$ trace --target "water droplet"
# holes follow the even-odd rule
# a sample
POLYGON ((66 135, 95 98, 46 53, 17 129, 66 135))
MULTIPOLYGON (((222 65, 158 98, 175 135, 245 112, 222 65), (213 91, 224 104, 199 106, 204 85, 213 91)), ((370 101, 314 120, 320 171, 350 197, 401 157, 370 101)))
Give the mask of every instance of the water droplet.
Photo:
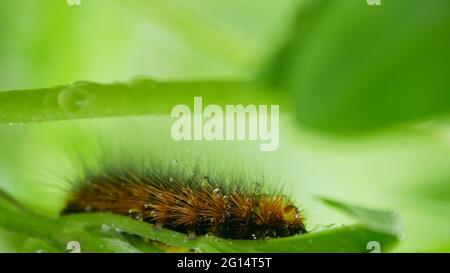
POLYGON ((223 200, 226 201, 228 201, 229 200, 229 196, 225 195, 224 197, 223 195, 223 200))
POLYGON ((102 224, 101 229, 102 232, 107 232, 111 229, 110 228, 108 225, 104 224, 102 224))
POLYGON ((136 76, 131 79, 130 84, 134 86, 137 86, 145 88, 155 88, 156 85, 157 87, 158 82, 155 81, 150 79, 146 76, 140 75, 141 76, 136 76))
POLYGON ((221 190, 218 188, 217 188, 213 190, 213 194, 214 193, 216 197, 221 197, 222 195, 221 194, 221 190))
MULTIPOLYGON (((56 99, 57 101, 57 105, 62 109, 67 112, 72 113, 84 108, 89 105, 93 98, 93 95, 89 93, 89 91, 85 88, 86 83, 77 83, 67 87, 61 90, 56 99)), ((48 102, 46 99, 46 103, 52 103, 48 102)))
POLYGON ((128 211, 128 215, 132 218, 136 220, 142 220, 142 212, 138 209, 131 209, 128 211))
POLYGON ((151 208, 152 204, 150 203, 145 203, 144 206, 144 208, 149 209, 147 208, 151 208))
POLYGON ((172 182, 174 182, 174 178, 173 177, 169 177, 169 181, 172 182))
POLYGON ((257 240, 257 235, 256 234, 252 234, 251 236, 253 240, 257 240))
POLYGON ((89 206, 87 206, 84 208, 86 212, 88 212, 92 210, 93 209, 89 206))
POLYGON ((205 237, 209 237, 213 236, 213 233, 209 232, 205 234, 205 237))
POLYGON ((82 80, 76 80, 78 81, 74 81, 70 83, 73 86, 79 86, 91 84, 93 83, 88 81, 82 80))
POLYGON ((196 236, 195 232, 188 232, 188 236, 185 238, 186 242, 192 240, 196 238, 196 236))

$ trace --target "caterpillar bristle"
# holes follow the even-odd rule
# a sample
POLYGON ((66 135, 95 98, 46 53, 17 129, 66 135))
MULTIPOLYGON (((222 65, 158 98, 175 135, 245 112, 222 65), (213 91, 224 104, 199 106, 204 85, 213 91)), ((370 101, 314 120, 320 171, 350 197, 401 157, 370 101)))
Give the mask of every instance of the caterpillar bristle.
POLYGON ((212 234, 221 238, 234 239, 263 239, 269 237, 283 237, 305 233, 304 219, 297 207, 293 204, 287 196, 279 194, 269 194, 261 192, 259 187, 249 188, 237 183, 231 184, 222 184, 212 179, 195 175, 182 179, 153 174, 141 176, 128 172, 122 175, 103 175, 92 178, 88 182, 77 186, 70 196, 62 214, 77 213, 89 211, 94 212, 110 212, 129 216, 137 220, 145 221, 162 227, 192 235, 199 235, 212 234))

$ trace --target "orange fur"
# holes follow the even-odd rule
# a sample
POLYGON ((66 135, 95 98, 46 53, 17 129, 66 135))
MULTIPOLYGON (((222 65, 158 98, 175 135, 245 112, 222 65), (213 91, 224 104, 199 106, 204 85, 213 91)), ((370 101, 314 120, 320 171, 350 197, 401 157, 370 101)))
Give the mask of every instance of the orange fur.
POLYGON ((298 210, 286 196, 262 194, 255 191, 245 191, 242 187, 236 186, 222 187, 214 182, 208 182, 196 177, 189 178, 189 183, 184 182, 170 178, 166 179, 156 175, 137 177, 130 173, 124 175, 115 175, 98 177, 78 187, 71 195, 63 213, 75 213, 87 211, 108 212, 126 215, 166 228, 190 234, 205 234, 210 233, 222 238, 245 239, 253 239, 271 237, 283 237, 306 232, 303 218, 298 210))

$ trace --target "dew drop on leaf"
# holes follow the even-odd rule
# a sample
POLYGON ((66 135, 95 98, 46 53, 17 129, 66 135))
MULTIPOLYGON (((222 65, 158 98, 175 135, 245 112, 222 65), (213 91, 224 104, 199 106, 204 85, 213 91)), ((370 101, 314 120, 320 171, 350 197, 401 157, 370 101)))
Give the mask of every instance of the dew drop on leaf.
POLYGON ((89 103, 93 98, 89 91, 83 86, 87 83, 76 83, 61 90, 57 97, 57 105, 64 111, 70 113, 74 113, 84 108, 89 105, 89 103))
POLYGON ((102 232, 107 232, 111 229, 110 228, 108 225, 104 224, 102 224, 101 229, 102 232))
POLYGON ((142 220, 142 214, 140 210, 138 209, 131 209, 128 211, 128 215, 132 218, 136 220, 142 220))

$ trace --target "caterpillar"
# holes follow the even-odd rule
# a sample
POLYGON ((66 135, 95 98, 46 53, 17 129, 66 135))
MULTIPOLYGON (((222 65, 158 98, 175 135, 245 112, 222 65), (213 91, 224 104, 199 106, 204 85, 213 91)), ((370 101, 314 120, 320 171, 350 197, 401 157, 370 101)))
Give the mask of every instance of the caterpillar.
POLYGON ((134 219, 151 223, 160 228, 165 228, 185 233, 191 236, 212 234, 218 237, 229 239, 259 239, 283 237, 306 233, 302 212, 294 205, 290 198, 283 194, 262 192, 259 184, 248 186, 238 180, 231 183, 221 183, 218 179, 195 174, 185 177, 179 177, 158 173, 137 174, 130 171, 121 173, 107 172, 90 177, 86 182, 79 185, 69 194, 66 205, 61 214, 68 214, 86 212, 109 212, 129 216, 134 219))

